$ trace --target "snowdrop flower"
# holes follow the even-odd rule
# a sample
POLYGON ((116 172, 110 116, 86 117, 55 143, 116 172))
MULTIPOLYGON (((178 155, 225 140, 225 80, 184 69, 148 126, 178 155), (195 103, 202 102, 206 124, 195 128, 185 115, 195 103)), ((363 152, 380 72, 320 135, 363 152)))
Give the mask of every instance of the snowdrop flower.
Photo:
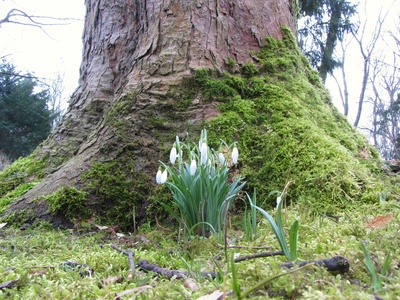
POLYGON ((175 163, 177 156, 178 158, 177 151, 175 145, 174 145, 171 150, 170 153, 170 161, 172 165, 175 163))
POLYGON ((156 175, 156 182, 157 184, 161 184, 161 182, 162 172, 159 168, 156 175))
POLYGON ((207 161, 208 149, 207 144, 203 142, 200 149, 201 159, 201 164, 205 164, 207 161))
POLYGON ((197 166, 196 160, 193 159, 191 162, 190 169, 190 174, 193 176, 195 174, 197 166))
POLYGON ((160 180, 160 184, 162 184, 166 182, 168 175, 168 174, 167 170, 164 170, 161 175, 160 180))
POLYGON ((238 148, 235 146, 232 151, 232 160, 234 164, 237 164, 238 160, 239 153, 238 152, 238 148))
POLYGON ((279 196, 280 197, 277 197, 276 201, 277 203, 276 208, 277 210, 280 203, 282 200, 283 199, 279 196))
POLYGON ((219 157, 219 162, 222 164, 224 164, 225 160, 223 153, 219 153, 218 159, 219 157))

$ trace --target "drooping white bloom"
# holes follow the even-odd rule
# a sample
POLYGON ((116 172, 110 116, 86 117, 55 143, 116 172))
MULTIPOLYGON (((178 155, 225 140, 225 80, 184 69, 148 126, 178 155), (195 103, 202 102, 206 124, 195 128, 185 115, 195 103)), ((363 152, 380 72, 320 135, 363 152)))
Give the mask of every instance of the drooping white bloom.
POLYGON ((201 159, 201 164, 206 164, 207 160, 208 150, 207 144, 203 142, 200 149, 201 159))
POLYGON ((219 162, 222 164, 224 164, 225 160, 223 153, 219 153, 218 159, 219 157, 219 162))
POLYGON ((280 203, 282 200, 283 199, 279 196, 280 197, 277 197, 276 201, 277 203, 276 208, 277 210, 280 203))
POLYGON ((160 184, 162 184, 166 182, 168 175, 168 174, 167 170, 164 170, 161 175, 160 182, 160 184))
POLYGON ((156 175, 156 182, 157 184, 161 184, 161 182, 162 172, 159 168, 156 175))
POLYGON ((234 164, 237 164, 239 155, 238 148, 235 146, 232 151, 232 160, 234 164))
POLYGON ((175 146, 173 146, 170 152, 170 160, 171 164, 174 164, 176 160, 177 156, 178 158, 177 151, 177 150, 175 146))
POLYGON ((193 159, 191 162, 190 169, 190 174, 193 176, 195 174, 197 166, 196 160, 193 159))

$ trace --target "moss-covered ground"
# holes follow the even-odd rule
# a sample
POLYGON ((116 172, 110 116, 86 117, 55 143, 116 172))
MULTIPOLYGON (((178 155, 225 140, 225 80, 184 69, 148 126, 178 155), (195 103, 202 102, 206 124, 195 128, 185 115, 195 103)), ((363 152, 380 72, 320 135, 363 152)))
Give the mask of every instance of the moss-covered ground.
MULTIPOLYGON (((178 239, 178 230, 174 228, 169 232, 150 223, 141 226, 135 234, 117 233, 115 227, 99 228, 95 219, 89 219, 68 230, 55 230, 43 223, 30 227, 17 229, 6 225, 0 229, 0 299, 195 299, 217 291, 234 300, 235 295, 228 295, 233 288, 232 266, 230 260, 226 261, 222 240, 215 236, 208 238, 191 237, 178 239), (128 257, 112 248, 112 244, 125 251, 133 251, 135 264, 144 259, 163 268, 188 271, 190 279, 169 279, 152 272, 146 272, 136 266, 134 275, 130 276, 128 257), (205 279, 198 275, 203 271, 221 271, 225 274, 219 279, 205 279)), ((398 299, 400 295, 400 251, 398 246, 400 241, 400 209, 387 202, 376 204, 367 204, 350 207, 334 216, 311 216, 306 207, 288 207, 283 215, 286 225, 291 224, 295 218, 299 220, 299 257, 298 262, 328 258, 340 255, 349 260, 350 270, 342 274, 333 274, 320 267, 308 267, 274 279, 250 294, 249 299, 375 299, 398 299), (386 254, 390 251, 390 264, 387 275, 383 279, 382 289, 376 292, 372 286, 371 277, 364 264, 365 260, 360 247, 361 241, 365 244, 372 258, 376 270, 379 274, 386 254), (366 225, 379 216, 386 216, 386 222, 376 222, 375 230, 366 225)), ((242 256, 263 252, 279 250, 279 246, 268 223, 258 215, 258 237, 250 241, 244 234, 241 215, 233 216, 228 232, 228 257, 233 254, 242 256), (264 247, 264 249, 254 249, 250 247, 264 247)), ((237 269, 237 282, 242 292, 255 286, 258 282, 288 272, 279 266, 286 261, 284 256, 273 256, 234 263, 237 269)))

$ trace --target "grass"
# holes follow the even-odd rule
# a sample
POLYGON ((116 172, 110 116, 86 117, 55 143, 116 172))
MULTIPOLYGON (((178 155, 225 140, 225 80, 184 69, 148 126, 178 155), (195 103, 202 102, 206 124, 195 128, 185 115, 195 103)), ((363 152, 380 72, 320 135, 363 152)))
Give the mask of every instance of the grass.
MULTIPOLYGON (((365 204, 347 208, 335 217, 310 215, 306 207, 290 207, 282 212, 285 230, 295 219, 299 220, 298 262, 327 258, 339 255, 346 257, 350 263, 350 271, 345 274, 331 274, 323 268, 309 267, 300 269, 284 270, 279 266, 286 261, 285 256, 275 256, 232 263, 231 259, 213 259, 224 250, 213 235, 208 239, 200 237, 178 241, 176 228, 170 234, 147 223, 139 228, 136 235, 126 234, 120 238, 112 229, 98 230, 93 219, 80 224, 73 230, 54 230, 44 223, 39 226, 21 230, 5 226, 0 229, 0 285, 13 281, 8 288, 0 288, 0 299, 114 299, 123 292, 128 292, 119 299, 196 299, 217 290, 224 292, 234 289, 237 295, 248 295, 252 299, 265 299, 267 294, 271 299, 370 299, 377 296, 383 299, 395 299, 400 297, 399 219, 400 211, 386 202, 381 204, 365 204), (164 268, 194 272, 192 277, 199 287, 196 291, 187 288, 184 280, 163 278, 153 273, 138 269, 131 279, 127 256, 113 249, 110 244, 114 244, 121 249, 134 251, 135 263, 145 259, 164 268), (390 250, 391 256, 385 276, 381 281, 381 289, 375 291, 370 271, 365 264, 365 256, 360 246, 361 242, 367 245, 370 262, 378 275, 382 273, 380 269, 384 263, 386 253, 390 250), (393 218, 387 226, 373 230, 363 224, 377 216, 383 216, 393 212, 393 218), (213 280, 201 278, 200 271, 224 271, 224 278, 213 280), (84 264, 95 272, 88 276, 83 269, 71 268, 61 264, 67 261, 84 264)), ((240 248, 228 248, 230 258, 234 255, 244 256, 262 251, 245 247, 270 246, 272 251, 279 250, 279 244, 267 220, 258 217, 258 237, 252 241, 245 239, 242 227, 242 215, 232 216, 227 239, 240 248)), ((234 298, 234 293, 227 298, 234 298)))

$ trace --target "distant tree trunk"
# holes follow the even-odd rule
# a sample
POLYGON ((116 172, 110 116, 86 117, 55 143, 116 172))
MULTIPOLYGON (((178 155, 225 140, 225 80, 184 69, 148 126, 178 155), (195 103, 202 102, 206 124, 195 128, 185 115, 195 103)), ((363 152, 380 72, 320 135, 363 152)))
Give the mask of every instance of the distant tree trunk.
MULTIPOLYGON (((182 95, 177 87, 188 77, 193 76, 193 70, 205 67, 220 70, 228 69, 228 57, 240 65, 251 60, 250 52, 259 50, 265 41, 264 36, 281 38, 280 28, 284 25, 289 26, 295 33, 295 22, 291 6, 293 0, 184 0, 85 0, 87 9, 83 39, 84 44, 79 85, 71 100, 68 110, 60 124, 41 148, 39 152, 47 157, 48 175, 37 185, 10 206, 8 213, 32 208, 35 216, 56 223, 64 222, 63 216, 49 214, 45 201, 32 203, 35 198, 52 193, 63 186, 82 187, 81 174, 90 168, 93 161, 110 161, 128 152, 135 156, 132 172, 144 173, 151 182, 158 164, 160 143, 151 122, 161 119, 181 100, 182 95)), ((173 135, 177 132, 185 132, 188 122, 197 122, 217 113, 212 104, 198 103, 193 110, 182 114, 172 123, 164 121, 162 133, 173 135)))

